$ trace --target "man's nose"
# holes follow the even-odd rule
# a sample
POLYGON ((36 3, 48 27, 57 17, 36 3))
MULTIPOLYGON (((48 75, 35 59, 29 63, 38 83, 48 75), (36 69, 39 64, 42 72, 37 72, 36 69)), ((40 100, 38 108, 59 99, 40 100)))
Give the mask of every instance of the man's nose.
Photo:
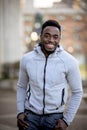
POLYGON ((54 38, 52 37, 50 37, 49 41, 54 42, 54 38))

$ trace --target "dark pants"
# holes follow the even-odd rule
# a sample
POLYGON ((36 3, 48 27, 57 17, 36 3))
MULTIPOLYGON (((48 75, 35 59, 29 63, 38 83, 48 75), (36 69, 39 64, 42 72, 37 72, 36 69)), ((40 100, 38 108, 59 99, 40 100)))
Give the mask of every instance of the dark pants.
MULTIPOLYGON (((58 119, 62 119, 63 117, 63 113, 50 114, 44 115, 38 115, 30 111, 28 111, 26 110, 25 112, 27 116, 26 115, 25 121, 29 123, 29 128, 25 129, 28 130, 54 130, 57 123, 58 123, 58 119)), ((19 127, 19 130, 25 130, 23 128, 19 127)))

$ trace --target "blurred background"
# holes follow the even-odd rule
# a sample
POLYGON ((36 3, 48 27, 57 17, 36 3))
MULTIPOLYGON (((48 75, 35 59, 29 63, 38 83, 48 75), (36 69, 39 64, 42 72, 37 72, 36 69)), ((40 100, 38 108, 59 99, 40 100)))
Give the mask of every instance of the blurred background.
MULTIPOLYGON (((87 97, 87 0, 35 0, 0 0, 0 86, 1 94, 5 96, 5 92, 9 94, 8 90, 14 90, 16 91, 16 86, 18 77, 19 69, 19 62, 23 54, 27 52, 32 50, 33 48, 40 40, 39 35, 40 37, 40 32, 42 24, 45 20, 52 19, 57 19, 60 24, 62 28, 62 32, 61 43, 65 50, 67 51, 77 58, 79 64, 83 85, 84 93, 83 98, 86 99, 87 97), (2 92, 4 91, 2 90, 7 90, 7 91, 2 92)), ((0 100, 3 105, 4 101, 0 100)))
MULTIPOLYGON (((46 20, 50 19, 54 19, 58 20, 62 27, 62 36, 61 43, 64 48, 70 53, 76 57, 79 63, 83 84, 85 85, 87 80, 87 1, 85 0, 46 0, 42 1, 38 0, 0 0, 0 83, 2 87, 3 85, 2 81, 4 80, 4 83, 8 79, 12 84, 12 81, 18 79, 19 61, 20 59, 23 54, 33 49, 33 46, 39 42, 39 36, 42 23, 46 20)), ((7 81, 6 84, 7 86, 7 81)))

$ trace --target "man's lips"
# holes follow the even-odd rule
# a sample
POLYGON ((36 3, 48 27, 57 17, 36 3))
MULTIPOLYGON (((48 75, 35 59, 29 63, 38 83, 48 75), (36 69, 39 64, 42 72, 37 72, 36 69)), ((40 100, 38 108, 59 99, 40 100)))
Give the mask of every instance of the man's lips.
POLYGON ((50 43, 49 43, 45 45, 49 48, 54 48, 55 45, 50 43))

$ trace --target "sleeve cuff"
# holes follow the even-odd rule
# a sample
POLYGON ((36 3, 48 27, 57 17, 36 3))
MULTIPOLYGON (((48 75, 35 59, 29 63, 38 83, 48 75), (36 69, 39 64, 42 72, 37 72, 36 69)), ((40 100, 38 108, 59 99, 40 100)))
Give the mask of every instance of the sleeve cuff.
POLYGON ((68 127, 69 126, 67 122, 63 119, 62 119, 67 126, 68 127))
POLYGON ((24 113, 25 112, 21 112, 17 114, 17 118, 18 120, 19 115, 24 113))

